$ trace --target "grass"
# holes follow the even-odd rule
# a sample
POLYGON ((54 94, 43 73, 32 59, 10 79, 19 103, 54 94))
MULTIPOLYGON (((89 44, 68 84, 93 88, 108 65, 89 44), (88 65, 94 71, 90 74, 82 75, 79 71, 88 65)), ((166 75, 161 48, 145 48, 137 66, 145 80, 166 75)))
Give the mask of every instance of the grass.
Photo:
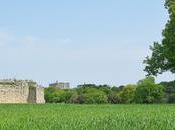
POLYGON ((175 105, 75 105, 53 104, 46 104, 40 105, 28 104, 8 105, 4 104, 0 106, 0 130, 175 130, 175 105))

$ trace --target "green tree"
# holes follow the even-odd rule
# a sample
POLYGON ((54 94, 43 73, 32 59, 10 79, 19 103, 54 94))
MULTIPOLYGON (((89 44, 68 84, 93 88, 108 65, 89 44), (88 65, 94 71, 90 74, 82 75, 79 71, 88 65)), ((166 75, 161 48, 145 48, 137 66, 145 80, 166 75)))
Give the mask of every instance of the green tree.
POLYGON ((89 89, 85 92, 87 93, 84 93, 85 99, 85 103, 88 104, 103 104, 108 102, 108 98, 105 92, 102 91, 98 89, 94 88, 87 88, 89 89))
POLYGON ((47 87, 49 88, 45 88, 45 98, 46 102, 51 103, 70 103, 70 100, 72 96, 74 93, 74 91, 72 90, 65 90, 54 87, 47 87))
POLYGON ((121 97, 120 97, 118 92, 112 91, 108 96, 108 102, 113 104, 117 104, 121 103, 121 97))
POLYGON ((51 103, 55 102, 53 101, 55 100, 53 100, 56 95, 56 91, 57 91, 59 90, 55 87, 47 87, 49 88, 45 88, 44 91, 44 95, 46 102, 51 103))
POLYGON ((152 77, 148 77, 144 79, 139 81, 137 84, 137 86, 135 94, 135 99, 136 103, 158 103, 162 102, 164 95, 164 89, 162 85, 155 84, 155 79, 152 77))
POLYGON ((164 101, 168 103, 175 103, 175 81, 170 81, 172 82, 161 82, 160 84, 164 86, 164 90, 165 94, 164 101))
POLYGON ((148 74, 149 75, 155 75, 160 74, 166 71, 170 71, 173 73, 175 73, 175 4, 174 0, 166 0, 165 2, 165 6, 168 11, 169 15, 169 19, 165 27, 165 28, 162 33, 163 38, 161 43, 155 42, 151 48, 152 54, 151 56, 146 58, 146 60, 144 60, 144 62, 146 65, 145 70, 148 74))
POLYGON ((120 98, 122 103, 132 103, 134 101, 135 93, 136 85, 127 85, 127 87, 126 85, 120 93, 119 92, 119 96, 120 98))

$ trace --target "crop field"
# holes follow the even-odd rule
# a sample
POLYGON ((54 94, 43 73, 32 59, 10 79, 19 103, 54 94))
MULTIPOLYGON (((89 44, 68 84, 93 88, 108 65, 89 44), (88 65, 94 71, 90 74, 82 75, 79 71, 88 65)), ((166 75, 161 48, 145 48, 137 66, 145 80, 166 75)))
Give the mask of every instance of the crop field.
POLYGON ((8 105, 2 104, 4 105, 0 105, 0 130, 175 130, 175 105, 73 105, 55 104, 51 104, 35 105, 31 104, 21 105, 8 105))

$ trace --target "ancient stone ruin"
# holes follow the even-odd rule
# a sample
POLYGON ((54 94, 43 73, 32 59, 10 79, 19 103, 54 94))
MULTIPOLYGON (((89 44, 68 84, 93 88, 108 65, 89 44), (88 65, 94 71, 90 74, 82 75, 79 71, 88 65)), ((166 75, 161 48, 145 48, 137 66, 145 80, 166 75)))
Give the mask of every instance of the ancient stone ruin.
POLYGON ((0 103, 45 103, 44 96, 44 88, 38 85, 36 84, 38 83, 28 80, 0 80, 0 103))

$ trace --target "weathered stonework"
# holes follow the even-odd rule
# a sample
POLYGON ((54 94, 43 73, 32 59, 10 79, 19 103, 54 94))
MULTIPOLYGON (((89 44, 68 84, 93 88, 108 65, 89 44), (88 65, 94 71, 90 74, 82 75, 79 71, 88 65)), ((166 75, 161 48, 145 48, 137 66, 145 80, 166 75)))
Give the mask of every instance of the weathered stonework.
POLYGON ((32 81, 24 80, 0 80, 0 103, 45 103, 44 96, 44 88, 37 85, 37 83, 32 81))

